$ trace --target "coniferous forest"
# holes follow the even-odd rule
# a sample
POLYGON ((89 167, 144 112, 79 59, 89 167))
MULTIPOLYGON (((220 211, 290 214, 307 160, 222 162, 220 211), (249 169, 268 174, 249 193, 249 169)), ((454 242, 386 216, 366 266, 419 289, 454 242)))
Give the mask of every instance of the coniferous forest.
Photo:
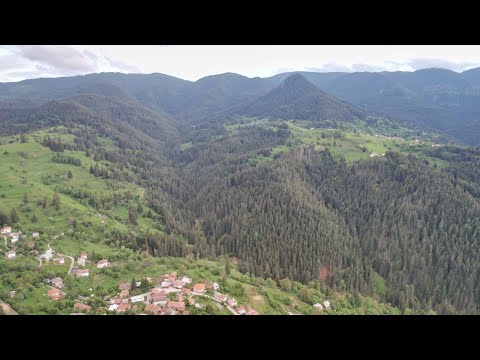
MULTIPOLYGON (((387 104, 368 112, 355 106, 355 97, 345 84, 348 79, 336 78, 327 83, 313 75, 278 76, 260 81, 225 74, 231 81, 187 83, 179 79, 158 75, 97 74, 71 78, 68 86, 53 79, 29 80, 29 102, 21 103, 17 83, 0 84, 0 136, 24 135, 38 130, 61 126, 74 141, 69 143, 46 135, 41 142, 55 153, 54 162, 82 166, 80 160, 65 154, 66 150, 86 153, 99 164, 90 167, 90 173, 97 178, 127 181, 146 189, 145 200, 155 212, 154 220, 165 226, 166 235, 111 233, 110 243, 143 250, 154 256, 193 256, 209 258, 225 255, 236 257, 242 272, 279 281, 286 278, 304 283, 315 282, 321 287, 374 296, 395 306, 423 311, 434 310, 440 314, 480 314, 480 150, 472 139, 446 123, 463 112, 450 113, 438 106, 440 123, 435 124, 426 109, 424 117, 418 116, 424 105, 405 98, 400 90, 410 85, 404 78, 384 74, 383 86, 393 89, 387 104), (354 161, 343 155, 345 134, 376 133, 389 140, 408 132, 410 137, 443 141, 442 146, 426 146, 419 155, 406 146, 404 151, 389 149, 383 155, 354 161), (299 135, 320 129, 339 131, 329 139, 299 140, 299 135), (118 146, 114 149, 99 141, 99 137, 108 138, 118 146), (102 166, 101 161, 113 163, 111 167, 102 166), (407 110, 400 115, 402 103, 407 110)), ((128 200, 128 194, 103 197, 63 186, 58 192, 87 202, 95 209, 128 200)), ((133 224, 138 216, 136 208, 130 208, 129 219, 133 224)), ((8 222, 10 214, 0 213, 0 224, 8 222)), ((365 81, 362 86, 379 86, 377 82, 365 81)), ((351 86, 360 86, 357 79, 352 79, 351 86)))

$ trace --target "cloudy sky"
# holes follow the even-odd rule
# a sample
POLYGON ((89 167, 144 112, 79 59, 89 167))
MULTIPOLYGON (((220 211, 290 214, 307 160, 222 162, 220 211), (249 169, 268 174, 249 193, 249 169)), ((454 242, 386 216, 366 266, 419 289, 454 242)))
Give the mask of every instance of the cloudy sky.
POLYGON ((424 68, 439 67, 460 71, 480 66, 480 46, 453 45, 449 46, 367 45, 319 45, 315 46, 297 45, 283 45, 249 46, 231 45, 225 46, 147 45, 112 46, 108 45, 36 46, 11 46, 0 46, 0 82, 17 81, 30 78, 68 76, 99 72, 149 73, 158 72, 189 80, 196 80, 204 76, 227 72, 233 72, 252 77, 257 76, 264 77, 287 71, 300 70, 325 72, 332 71, 412 71, 424 68))

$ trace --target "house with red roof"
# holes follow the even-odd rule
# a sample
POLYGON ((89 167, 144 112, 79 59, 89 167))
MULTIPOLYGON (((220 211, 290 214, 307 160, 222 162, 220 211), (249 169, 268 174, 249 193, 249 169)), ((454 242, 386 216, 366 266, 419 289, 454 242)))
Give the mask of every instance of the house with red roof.
POLYGON ((62 298, 62 294, 59 289, 52 289, 47 292, 47 296, 51 298, 53 300, 58 300, 62 298))
POLYGON ((174 309, 179 311, 183 311, 185 310, 185 306, 184 302, 177 302, 171 301, 167 303, 167 307, 171 309, 174 309))
POLYGON ((184 284, 184 283, 178 280, 176 281, 174 281, 172 285, 176 288, 179 289, 183 288, 184 284))
POLYGON ((244 306, 242 306, 244 305, 240 306, 236 309, 237 311, 240 315, 244 315, 246 314, 246 310, 244 306))
POLYGON ((160 315, 161 313, 161 307, 157 305, 153 304, 148 304, 147 306, 146 304, 144 311, 148 314, 156 315, 160 315))
POLYGON ((237 300, 233 298, 229 298, 227 301, 227 304, 231 307, 236 307, 237 305, 237 300))
POLYGON ((120 283, 119 288, 121 290, 130 290, 131 288, 131 283, 120 283))
POLYGON ((126 290, 121 290, 120 294, 120 298, 124 299, 127 298, 128 298, 129 294, 129 290, 128 290, 124 289, 126 290))
POLYGON ((131 309, 131 305, 127 303, 128 304, 122 304, 124 303, 120 304, 119 304, 116 310, 118 314, 119 313, 122 313, 131 309))
POLYGON ((74 308, 79 310, 83 312, 87 312, 91 311, 92 307, 81 303, 76 303, 74 306, 74 308))
POLYGON ((193 291, 202 293, 205 292, 205 284, 200 283, 193 285, 193 291))
POLYGON ((214 295, 214 299, 215 299, 223 303, 224 302, 228 299, 228 296, 220 293, 219 292, 215 292, 214 295))

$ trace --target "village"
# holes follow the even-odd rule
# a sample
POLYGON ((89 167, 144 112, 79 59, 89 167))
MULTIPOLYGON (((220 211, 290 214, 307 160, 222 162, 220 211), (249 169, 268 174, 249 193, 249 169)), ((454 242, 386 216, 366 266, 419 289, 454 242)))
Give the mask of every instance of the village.
MULTIPOLYGON (((194 307, 201 310, 205 305, 195 300, 199 298, 210 299, 221 309, 226 308, 232 315, 258 315, 257 311, 239 304, 235 298, 220 292, 220 285, 215 282, 196 283, 192 287, 192 279, 185 276, 180 276, 174 271, 154 279, 147 277, 143 279, 150 287, 149 291, 135 295, 130 294, 133 285, 129 282, 121 282, 118 287, 118 293, 107 300, 107 307, 103 309, 96 309, 97 313, 114 314, 123 314, 129 311, 140 314, 163 315, 189 315, 188 307, 194 307)), ((105 269, 111 267, 111 263, 106 258, 94 263, 89 260, 87 252, 82 252, 75 258, 61 254, 56 254, 49 244, 46 252, 38 256, 41 267, 42 261, 54 263, 60 265, 65 265, 65 256, 72 260, 68 273, 77 278, 90 277, 90 270, 86 266, 92 266, 96 269, 105 269)), ((45 295, 52 301, 59 301, 67 295, 64 291, 66 287, 63 279, 59 276, 50 279, 44 278, 42 282, 50 288, 45 295)), ((25 236, 20 232, 12 232, 11 226, 4 226, 0 231, 7 245, 8 238, 13 245, 25 236)), ((80 299, 74 306, 74 315, 84 314, 91 311, 92 307, 85 303, 87 299, 80 299)), ((17 255, 14 249, 5 253, 5 259, 15 259, 17 255)), ((35 232, 31 234, 33 238, 39 237, 39 233, 35 232)), ((140 281, 134 285, 140 288, 140 281)))
MULTIPOLYGON (((131 295, 132 283, 128 282, 121 282, 118 287, 118 293, 111 297, 107 302, 108 307, 103 309, 96 309, 100 313, 121 314, 131 311, 136 311, 140 314, 149 315, 188 315, 189 313, 185 306, 193 306, 199 310, 204 306, 194 299, 200 297, 211 299, 220 306, 225 307, 234 315, 259 315, 254 309, 247 310, 245 306, 238 304, 236 299, 220 292, 220 285, 216 283, 197 283, 191 287, 192 279, 185 276, 178 276, 175 271, 159 277, 155 280, 150 277, 146 277, 142 280, 152 286, 149 291, 136 295, 131 295)), ((72 269, 71 274, 77 278, 90 276, 90 270, 80 268, 89 263, 87 254, 82 252, 76 261, 77 266, 72 269)), ((50 281, 52 288, 46 295, 53 301, 62 299, 65 294, 62 290, 65 286, 61 278, 55 278, 50 281)), ((92 310, 91 306, 79 301, 73 306, 76 311, 73 315, 85 314, 92 310)), ((95 264, 96 270, 111 267, 109 260, 102 259, 95 264)), ((134 284, 138 289, 143 282, 139 281, 134 284)))
MULTIPOLYGON (((235 315, 258 315, 259 313, 249 305, 241 305, 234 297, 222 292, 217 282, 204 281, 192 284, 192 279, 184 275, 180 275, 175 271, 156 277, 144 276, 140 281, 120 281, 116 293, 103 297, 103 306, 92 308, 91 298, 78 295, 72 309, 72 315, 94 314, 129 314, 152 315, 189 315, 193 309, 200 311, 205 307, 207 302, 211 305, 215 305, 217 309, 235 315)), ((56 252, 50 247, 51 240, 47 245, 48 249, 44 253, 35 255, 40 264, 39 270, 43 264, 69 265, 68 273, 76 279, 89 278, 94 272, 109 268, 113 265, 108 259, 90 260, 87 252, 83 251, 75 257, 56 252), (69 263, 65 262, 67 258, 71 259, 69 263)), ((42 282, 49 290, 43 295, 52 302, 60 301, 67 296, 67 287, 63 278, 58 276, 44 277, 42 282)), ((6 246, 8 239, 12 245, 27 237, 21 232, 13 232, 11 226, 4 226, 0 231, 6 246)), ((320 310, 329 310, 331 306, 330 301, 326 300, 320 303, 313 304, 313 308, 320 310)), ((17 257, 15 250, 5 252, 5 258, 11 260, 17 257)), ((40 236, 38 232, 32 232, 32 239, 40 236)), ((15 297, 15 291, 11 291, 11 297, 15 297)), ((287 315, 297 315, 289 311, 287 315)), ((63 233, 52 238, 63 235, 63 233)), ((91 293, 91 297, 95 296, 91 293)))

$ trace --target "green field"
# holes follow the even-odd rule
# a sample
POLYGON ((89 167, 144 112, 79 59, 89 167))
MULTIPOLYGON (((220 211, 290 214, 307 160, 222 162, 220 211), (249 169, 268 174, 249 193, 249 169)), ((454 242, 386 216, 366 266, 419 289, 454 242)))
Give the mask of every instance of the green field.
MULTIPOLYGON (((424 154, 425 150, 429 150, 434 142, 429 139, 426 133, 421 132, 417 133, 408 132, 404 133, 400 132, 406 138, 384 135, 367 130, 351 129, 347 130, 315 128, 308 128, 304 122, 288 121, 287 124, 291 134, 284 145, 276 146, 271 149, 271 156, 256 156, 249 160, 253 163, 258 164, 267 160, 272 160, 274 156, 300 146, 314 146, 318 150, 323 150, 327 148, 335 154, 343 156, 348 164, 369 159, 372 153, 384 154, 388 151, 393 151, 416 155, 425 159, 432 165, 436 163, 439 168, 445 167, 448 163, 443 160, 429 157, 424 154)), ((225 126, 230 135, 237 135, 241 129, 254 126, 263 128, 276 129, 279 122, 263 119, 257 119, 241 118, 237 123, 225 126)))

